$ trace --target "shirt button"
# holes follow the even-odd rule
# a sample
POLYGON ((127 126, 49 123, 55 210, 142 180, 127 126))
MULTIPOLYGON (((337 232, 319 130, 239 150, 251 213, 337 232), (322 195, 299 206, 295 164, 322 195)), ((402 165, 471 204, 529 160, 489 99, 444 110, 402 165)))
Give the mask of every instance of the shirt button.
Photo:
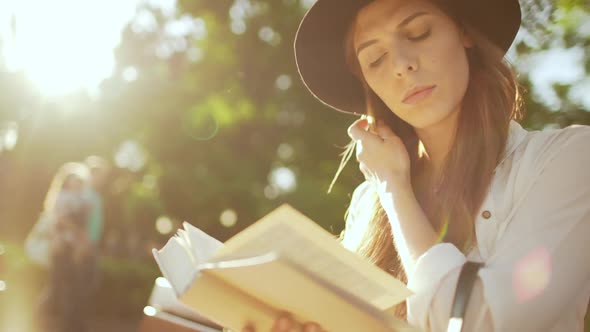
POLYGON ((490 219, 491 217, 491 212, 487 210, 486 210, 482 212, 482 217, 485 219, 490 219))

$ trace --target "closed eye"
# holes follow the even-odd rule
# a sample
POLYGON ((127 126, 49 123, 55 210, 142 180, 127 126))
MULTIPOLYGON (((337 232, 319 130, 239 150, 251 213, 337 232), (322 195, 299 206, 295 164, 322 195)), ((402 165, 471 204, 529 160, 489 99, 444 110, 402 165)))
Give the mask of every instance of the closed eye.
POLYGON ((377 60, 374 61, 369 64, 370 67, 375 67, 379 65, 383 60, 387 54, 388 53, 384 53, 384 54, 380 56, 377 60))
POLYGON ((429 30, 422 34, 416 37, 408 37, 409 40, 414 41, 420 41, 425 39, 430 36, 431 31, 429 28, 429 30))

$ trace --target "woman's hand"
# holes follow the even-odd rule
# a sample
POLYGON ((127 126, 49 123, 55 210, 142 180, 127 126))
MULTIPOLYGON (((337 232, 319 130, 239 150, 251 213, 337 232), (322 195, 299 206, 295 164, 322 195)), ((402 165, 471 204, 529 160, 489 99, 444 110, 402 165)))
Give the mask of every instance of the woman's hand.
MULTIPOLYGON (((295 322, 288 313, 283 313, 276 319, 273 326, 271 331, 257 331, 260 332, 288 332, 295 331, 295 322)), ((323 331, 321 327, 316 323, 312 322, 308 322, 303 325, 301 332, 319 332, 323 331)), ((241 332, 257 332, 255 327, 251 325, 247 325, 247 326, 243 328, 241 332)))
POLYGON ((356 121, 348 128, 348 134, 356 143, 356 156, 361 171, 367 180, 371 181, 378 185, 382 185, 388 182, 395 187, 410 187, 410 162, 409 155, 401 139, 386 125, 377 123, 374 130, 370 130, 368 120, 364 118, 356 121))

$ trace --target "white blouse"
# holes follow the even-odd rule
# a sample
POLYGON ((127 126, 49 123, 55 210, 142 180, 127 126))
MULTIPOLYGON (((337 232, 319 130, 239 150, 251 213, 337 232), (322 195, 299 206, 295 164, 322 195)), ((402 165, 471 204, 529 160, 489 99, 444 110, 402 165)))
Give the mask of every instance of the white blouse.
MULTIPOLYGON (((514 121, 510 123, 509 137, 504 156, 496 168, 486 197, 475 221, 477 246, 466 256, 452 244, 442 243, 433 246, 419 258, 408 278, 408 287, 415 293, 407 300, 408 322, 426 331, 446 331, 459 272, 466 260, 484 262, 472 292, 464 323, 464 331, 583 331, 585 315, 590 297, 590 126, 573 126, 563 129, 528 132, 514 121)), ((362 239, 353 236, 366 226, 369 216, 360 207, 369 199, 364 194, 369 184, 365 182, 354 190, 343 243, 349 250, 357 247, 362 239)))

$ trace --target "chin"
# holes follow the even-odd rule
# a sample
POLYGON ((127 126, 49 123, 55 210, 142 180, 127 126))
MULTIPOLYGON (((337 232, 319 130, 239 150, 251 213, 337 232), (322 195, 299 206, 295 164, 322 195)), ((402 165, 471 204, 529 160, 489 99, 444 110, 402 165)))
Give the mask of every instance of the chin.
POLYGON ((435 126, 443 123, 451 119, 455 112, 451 111, 445 112, 440 112, 440 108, 438 109, 429 108, 428 110, 422 110, 419 114, 415 114, 415 116, 411 116, 404 121, 408 122, 414 129, 423 129, 435 126))
POLYGON ((426 119, 421 119, 419 120, 415 120, 411 122, 407 122, 415 129, 420 129, 429 128, 439 122, 437 121, 429 121, 426 119))

